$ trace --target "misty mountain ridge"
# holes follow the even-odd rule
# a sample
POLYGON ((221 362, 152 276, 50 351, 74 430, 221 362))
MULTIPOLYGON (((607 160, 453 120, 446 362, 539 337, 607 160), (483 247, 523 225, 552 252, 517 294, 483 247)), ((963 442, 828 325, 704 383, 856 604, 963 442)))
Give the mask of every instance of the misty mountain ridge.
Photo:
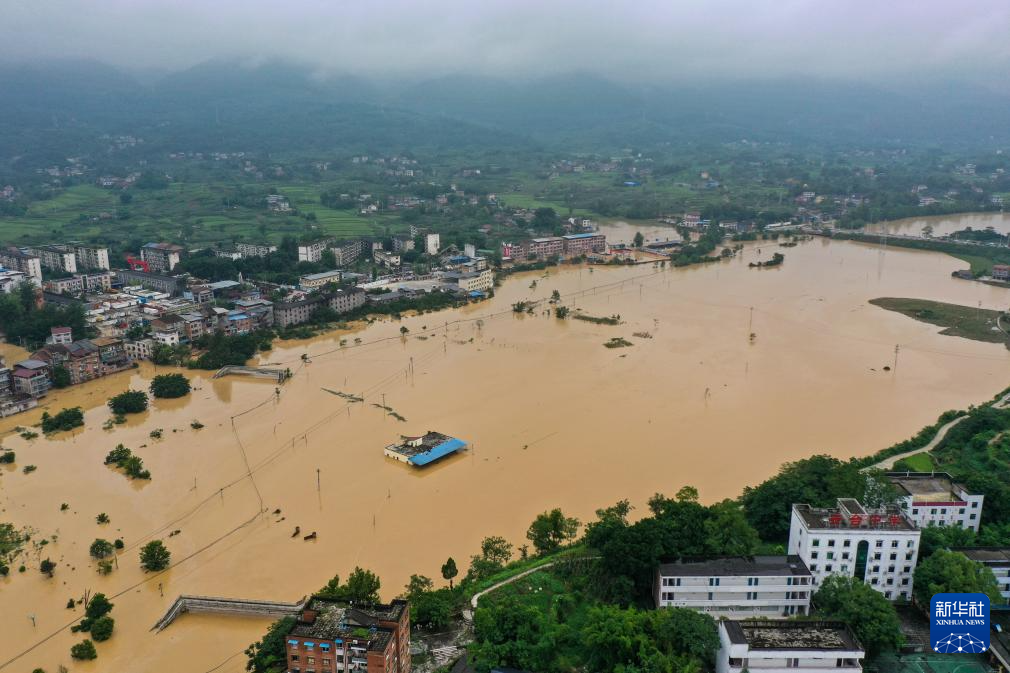
POLYGON ((324 74, 290 62, 270 61, 254 64, 215 59, 147 82, 97 61, 59 61, 42 64, 0 66, 0 90, 5 92, 0 118, 12 137, 0 142, 0 153, 8 157, 40 151, 30 143, 43 132, 57 129, 83 143, 88 134, 133 133, 177 150, 241 149, 279 151, 355 149, 381 151, 410 149, 411 145, 464 148, 540 147, 557 151, 610 152, 625 147, 749 140, 849 147, 911 146, 988 148, 1005 144, 1010 133, 1010 96, 962 83, 909 84, 903 87, 812 79, 721 81, 650 86, 621 84, 592 74, 577 73, 520 81, 466 75, 444 76, 422 81, 371 81, 351 75, 324 74))

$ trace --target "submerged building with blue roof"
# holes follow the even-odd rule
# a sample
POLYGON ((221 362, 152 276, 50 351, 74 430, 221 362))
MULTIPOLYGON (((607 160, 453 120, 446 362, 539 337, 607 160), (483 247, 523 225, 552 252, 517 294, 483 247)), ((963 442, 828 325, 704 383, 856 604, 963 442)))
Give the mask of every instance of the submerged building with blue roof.
POLYGON ((428 431, 424 435, 416 437, 401 436, 401 443, 388 445, 383 452, 386 456, 417 467, 423 467, 445 457, 467 448, 467 443, 463 440, 433 431, 428 431))

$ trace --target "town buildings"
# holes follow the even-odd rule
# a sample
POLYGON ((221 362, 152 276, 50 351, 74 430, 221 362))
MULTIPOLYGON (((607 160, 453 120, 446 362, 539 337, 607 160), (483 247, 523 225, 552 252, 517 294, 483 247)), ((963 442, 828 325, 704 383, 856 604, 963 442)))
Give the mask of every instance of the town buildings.
POLYGON ((917 561, 920 531, 904 510, 896 506, 869 510, 853 498, 841 498, 835 508, 814 508, 806 504, 793 504, 787 553, 799 556, 811 572, 815 589, 828 576, 839 573, 865 582, 891 600, 909 600, 912 595, 913 572, 917 561))
POLYGON ((824 673, 829 670, 842 673, 861 673, 865 650, 847 625, 841 622, 799 621, 741 621, 723 620, 718 623, 720 644, 716 665, 716 673, 735 673, 768 671, 768 673, 824 673))
POLYGON ((0 267, 21 272, 35 279, 37 284, 42 281, 42 268, 41 261, 37 256, 26 253, 15 247, 7 247, 5 248, 0 248, 0 267))
POLYGON ((322 254, 333 242, 333 238, 323 238, 312 241, 299 244, 298 249, 298 261, 317 262, 321 260, 322 254))
POLYGON ((342 272, 338 270, 331 270, 318 273, 304 275, 299 278, 299 288, 305 291, 309 291, 321 288, 331 283, 340 283, 342 276, 342 272))
POLYGON ((429 233, 425 235, 425 253, 431 255, 437 255, 440 248, 440 235, 437 233, 429 233))
POLYGON ((271 253, 276 251, 277 247, 273 245, 252 243, 241 243, 236 243, 236 250, 243 258, 254 257, 264 257, 271 253))
POLYGON ((607 250, 607 244, 605 235, 597 233, 582 233, 562 236, 564 248, 564 255, 568 257, 576 257, 583 256, 595 253, 605 253, 607 250))
POLYGON ((454 272, 447 272, 442 275, 443 279, 456 285, 461 291, 470 292, 486 292, 491 290, 494 285, 494 274, 492 270, 486 268, 480 271, 454 272))
POLYGON ((955 483, 948 473, 890 472, 886 476, 899 493, 899 504, 918 527, 937 526, 956 526, 978 532, 979 528, 984 495, 969 492, 963 485, 955 483))
POLYGON ((129 269, 118 269, 116 273, 118 281, 124 285, 136 284, 175 296, 181 294, 187 284, 184 276, 171 276, 157 273, 140 271, 129 269))
POLYGON ((273 321, 277 327, 282 328, 307 322, 319 307, 325 306, 338 313, 345 313, 364 305, 366 301, 366 293, 358 288, 341 288, 330 291, 324 291, 316 295, 286 302, 275 303, 273 307, 273 321))
POLYGON ((73 273, 77 273, 77 261, 74 253, 56 246, 39 246, 27 249, 27 252, 38 257, 42 267, 56 272, 73 273))
POLYGON ((149 266, 149 270, 153 273, 166 273, 170 272, 179 264, 184 248, 175 244, 167 243, 147 243, 141 249, 141 257, 149 266))
POLYGON ((375 249, 373 252, 373 259, 375 263, 380 264, 390 269, 400 268, 401 262, 401 255, 380 249, 375 249))
POLYGON ((680 607, 695 609, 719 617, 739 618, 750 617, 775 618, 809 614, 813 583, 810 571, 799 556, 781 556, 727 557, 704 560, 660 564, 657 568, 654 583, 654 598, 657 608, 680 607))
POLYGON ((315 595, 307 603, 286 637, 287 669, 290 673, 332 673, 338 671, 359 671, 363 673, 408 673, 411 669, 409 604, 403 600, 394 600, 391 604, 362 605, 352 606, 346 603, 315 595))
POLYGON ((330 247, 333 252, 336 264, 339 267, 347 266, 354 263, 359 259, 365 248, 364 242, 359 239, 354 240, 344 241, 330 247))
POLYGON ((951 550, 959 552, 971 560, 981 564, 991 570, 996 579, 1000 593, 1005 603, 1010 604, 1010 547, 979 547, 975 548, 959 548, 951 550))
POLYGON ((50 382, 48 370, 49 366, 46 362, 30 358, 16 363, 11 373, 11 391, 16 395, 24 396, 36 399, 45 395, 50 387, 50 382))
POLYGON ((33 284, 38 283, 36 278, 18 270, 6 269, 0 266, 0 292, 7 293, 14 291, 23 283, 27 282, 33 284))
POLYGON ((993 264, 991 271, 991 277, 995 280, 1004 281, 1010 281, 1010 265, 998 264, 993 264))
POLYGON ((108 249, 104 247, 79 244, 69 244, 65 247, 72 247, 75 254, 78 268, 88 270, 101 270, 110 271, 111 267, 108 249))

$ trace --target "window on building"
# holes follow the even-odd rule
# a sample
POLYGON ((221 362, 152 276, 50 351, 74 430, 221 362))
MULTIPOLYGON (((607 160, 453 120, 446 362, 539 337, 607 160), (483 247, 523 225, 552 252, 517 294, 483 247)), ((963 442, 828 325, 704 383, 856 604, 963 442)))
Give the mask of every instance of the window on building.
POLYGON ((828 546, 830 547, 834 547, 836 541, 833 539, 829 539, 828 542, 828 546))
POLYGON ((846 560, 850 558, 850 553, 848 552, 843 552, 842 557, 843 560, 846 560))
POLYGON ((898 542, 899 541, 896 540, 892 541, 891 546, 893 548, 897 548, 898 546, 898 542))
POLYGON ((851 545, 851 541, 849 540, 844 540, 843 543, 843 547, 850 547, 851 545))
POLYGON ((901 584, 904 586, 908 586, 910 581, 909 578, 905 577, 907 578, 903 578, 901 584))
POLYGON ((827 554, 827 558, 828 560, 832 560, 835 558, 834 553, 835 552, 828 552, 827 554))
POLYGON ((813 538, 811 541, 811 545, 812 547, 816 547, 820 546, 820 539, 818 538, 813 538))
POLYGON ((915 546, 915 541, 913 540, 908 540, 906 546, 909 548, 911 548, 915 546))
POLYGON ((828 572, 832 572, 833 566, 832 564, 827 564, 825 567, 825 571, 828 572))
POLYGON ((889 556, 890 560, 894 561, 897 557, 897 554, 895 553, 891 553, 889 556))
POLYGON ((883 546, 883 541, 881 540, 877 540, 875 543, 875 547, 878 548, 884 547, 883 546))
POLYGON ((811 553, 811 558, 813 559, 817 559, 820 552, 814 551, 812 552, 811 553))

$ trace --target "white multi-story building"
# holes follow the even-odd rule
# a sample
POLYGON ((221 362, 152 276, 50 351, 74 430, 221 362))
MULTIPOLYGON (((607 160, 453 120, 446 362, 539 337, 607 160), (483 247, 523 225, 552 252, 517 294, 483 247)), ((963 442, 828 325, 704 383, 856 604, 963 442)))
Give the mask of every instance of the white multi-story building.
POLYGON ((661 564, 657 567, 654 585, 654 597, 657 608, 678 607, 695 609, 719 617, 739 618, 750 617, 775 618, 809 614, 812 585, 811 573, 799 556, 755 556, 719 558, 701 561, 661 564))
POLYGON ((277 247, 273 245, 250 243, 244 243, 240 242, 236 244, 236 251, 240 253, 243 258, 254 257, 264 257, 271 253, 276 251, 277 247))
POLYGON ((437 255, 440 248, 440 235, 437 233, 428 233, 425 238, 425 252, 430 255, 437 255))
POLYGON ((954 549, 970 559, 983 565, 991 570, 996 579, 1000 593, 1006 603, 1010 603, 1010 547, 980 547, 978 548, 962 548, 954 549))
POLYGON ((805 504, 793 504, 788 552, 799 556, 811 571, 815 589, 828 575, 839 574, 856 578, 868 584, 891 600, 910 600, 912 596, 913 572, 916 565, 920 538, 920 531, 906 513, 896 505, 877 510, 867 510, 853 498, 839 499, 836 508, 815 508, 805 504))
POLYGON ((40 284, 42 277, 42 266, 40 260, 37 256, 26 253, 15 247, 8 247, 6 248, 0 248, 0 267, 4 267, 11 270, 19 271, 35 279, 35 285, 40 284))
POLYGON ((60 272, 73 273, 77 273, 77 261, 74 253, 56 246, 39 246, 28 249, 28 252, 38 257, 43 268, 60 272))
POLYGON ((344 241, 336 245, 331 248, 334 254, 334 258, 337 266, 340 267, 352 264, 360 257, 365 248, 363 241, 359 239, 355 240, 344 241))
POLYGON ((38 285, 38 279, 19 270, 6 269, 0 266, 0 293, 9 293, 15 291, 23 282, 28 282, 34 285, 38 285))
POLYGON ((888 472, 886 476, 899 493, 899 504, 918 527, 937 526, 956 526, 978 532, 979 528, 984 495, 971 493, 963 486, 954 482, 949 474, 937 472, 888 472))
POLYGON ((766 672, 771 673, 824 673, 830 670, 839 673, 861 673, 865 650, 847 625, 841 622, 799 621, 740 621, 724 620, 719 622, 720 649, 717 655, 716 673, 766 672))
POLYGON ((148 263, 151 272, 156 273, 167 273, 171 271, 180 263, 184 247, 169 243, 147 243, 141 249, 141 258, 148 263))
POLYGON ((325 238, 314 241, 299 244, 298 249, 298 261, 317 262, 321 260, 322 254, 327 248, 331 246, 333 242, 333 238, 325 238))
POLYGON ((302 275, 299 280, 299 285, 300 289, 307 291, 321 288, 332 283, 340 283, 342 276, 342 272, 338 270, 333 270, 312 274, 302 275))
POLYGON ((111 266, 108 249, 104 247, 75 244, 72 247, 79 268, 86 269, 93 269, 110 270, 111 266))

